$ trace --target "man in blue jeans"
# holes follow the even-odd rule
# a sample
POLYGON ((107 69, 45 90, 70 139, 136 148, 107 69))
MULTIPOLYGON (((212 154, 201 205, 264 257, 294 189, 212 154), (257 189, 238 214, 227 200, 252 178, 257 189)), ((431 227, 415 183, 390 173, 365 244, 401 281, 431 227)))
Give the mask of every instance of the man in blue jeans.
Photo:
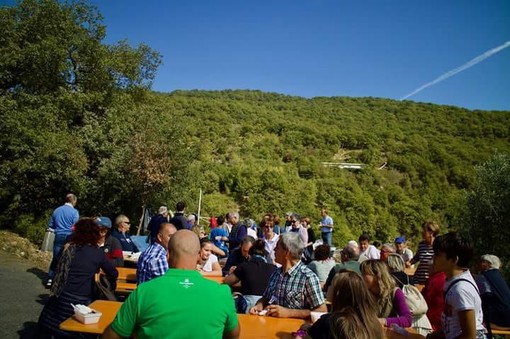
POLYGON ((323 241, 324 244, 328 244, 331 248, 332 244, 332 237, 333 223, 333 219, 327 214, 327 210, 322 208, 321 212, 321 216, 322 218, 320 222, 321 237, 323 241))
POLYGON ((48 273, 48 279, 46 285, 47 289, 51 287, 53 280, 60 253, 66 242, 67 238, 72 232, 72 226, 79 220, 79 213, 75 206, 77 202, 77 197, 71 193, 66 195, 66 200, 65 204, 55 209, 49 221, 48 228, 51 231, 55 233, 55 237, 53 245, 53 256, 48 273))

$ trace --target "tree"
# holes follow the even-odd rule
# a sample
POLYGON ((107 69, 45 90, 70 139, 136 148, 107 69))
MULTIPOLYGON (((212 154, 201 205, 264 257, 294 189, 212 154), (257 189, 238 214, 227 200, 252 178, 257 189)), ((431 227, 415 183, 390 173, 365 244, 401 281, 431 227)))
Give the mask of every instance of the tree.
POLYGON ((508 246, 510 239, 510 154, 497 154, 482 165, 476 168, 476 178, 472 190, 468 192, 466 199, 467 203, 466 215, 461 230, 465 231, 472 237, 476 255, 478 256, 489 253, 494 254, 501 258, 507 271, 510 267, 509 263, 510 259, 510 249, 508 246))
POLYGON ((160 55, 145 44, 133 49, 125 41, 109 46, 102 43, 107 31, 101 22, 103 18, 96 8, 83 1, 60 2, 56 0, 22 0, 14 7, 0 7, 0 29, 3 33, 0 39, 0 92, 54 93, 62 89, 83 92, 103 92, 117 88, 142 87, 149 87, 161 62, 160 55))

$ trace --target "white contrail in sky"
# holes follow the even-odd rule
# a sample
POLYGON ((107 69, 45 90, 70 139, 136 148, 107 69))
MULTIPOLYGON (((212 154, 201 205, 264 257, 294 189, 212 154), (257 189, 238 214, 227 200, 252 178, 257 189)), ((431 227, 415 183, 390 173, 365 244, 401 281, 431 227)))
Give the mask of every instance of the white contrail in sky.
POLYGON ((410 93, 400 99, 400 100, 404 100, 414 95, 428 87, 429 87, 442 81, 479 63, 480 62, 493 55, 510 46, 510 41, 508 41, 503 44, 486 52, 481 55, 476 57, 463 65, 459 67, 449 71, 432 81, 422 86, 410 93))

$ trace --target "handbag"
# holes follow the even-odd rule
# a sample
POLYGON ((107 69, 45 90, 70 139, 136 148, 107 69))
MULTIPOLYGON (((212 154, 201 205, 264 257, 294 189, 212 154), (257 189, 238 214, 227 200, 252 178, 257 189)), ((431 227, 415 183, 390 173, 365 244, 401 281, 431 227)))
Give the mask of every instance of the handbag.
POLYGON ((106 276, 107 275, 101 274, 97 274, 95 281, 96 293, 95 292, 96 297, 95 299, 114 301, 117 301, 117 297, 115 295, 114 289, 112 285, 106 276))

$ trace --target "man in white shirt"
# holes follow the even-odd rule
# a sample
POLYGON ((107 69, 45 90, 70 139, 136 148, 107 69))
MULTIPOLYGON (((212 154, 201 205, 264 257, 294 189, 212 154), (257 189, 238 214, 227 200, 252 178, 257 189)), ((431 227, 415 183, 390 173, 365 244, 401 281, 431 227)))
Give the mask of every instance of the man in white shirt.
POLYGON ((370 237, 366 234, 362 234, 359 238, 358 242, 359 242, 360 255, 358 260, 360 263, 366 260, 371 259, 380 259, 380 253, 378 249, 374 246, 370 244, 370 237))

